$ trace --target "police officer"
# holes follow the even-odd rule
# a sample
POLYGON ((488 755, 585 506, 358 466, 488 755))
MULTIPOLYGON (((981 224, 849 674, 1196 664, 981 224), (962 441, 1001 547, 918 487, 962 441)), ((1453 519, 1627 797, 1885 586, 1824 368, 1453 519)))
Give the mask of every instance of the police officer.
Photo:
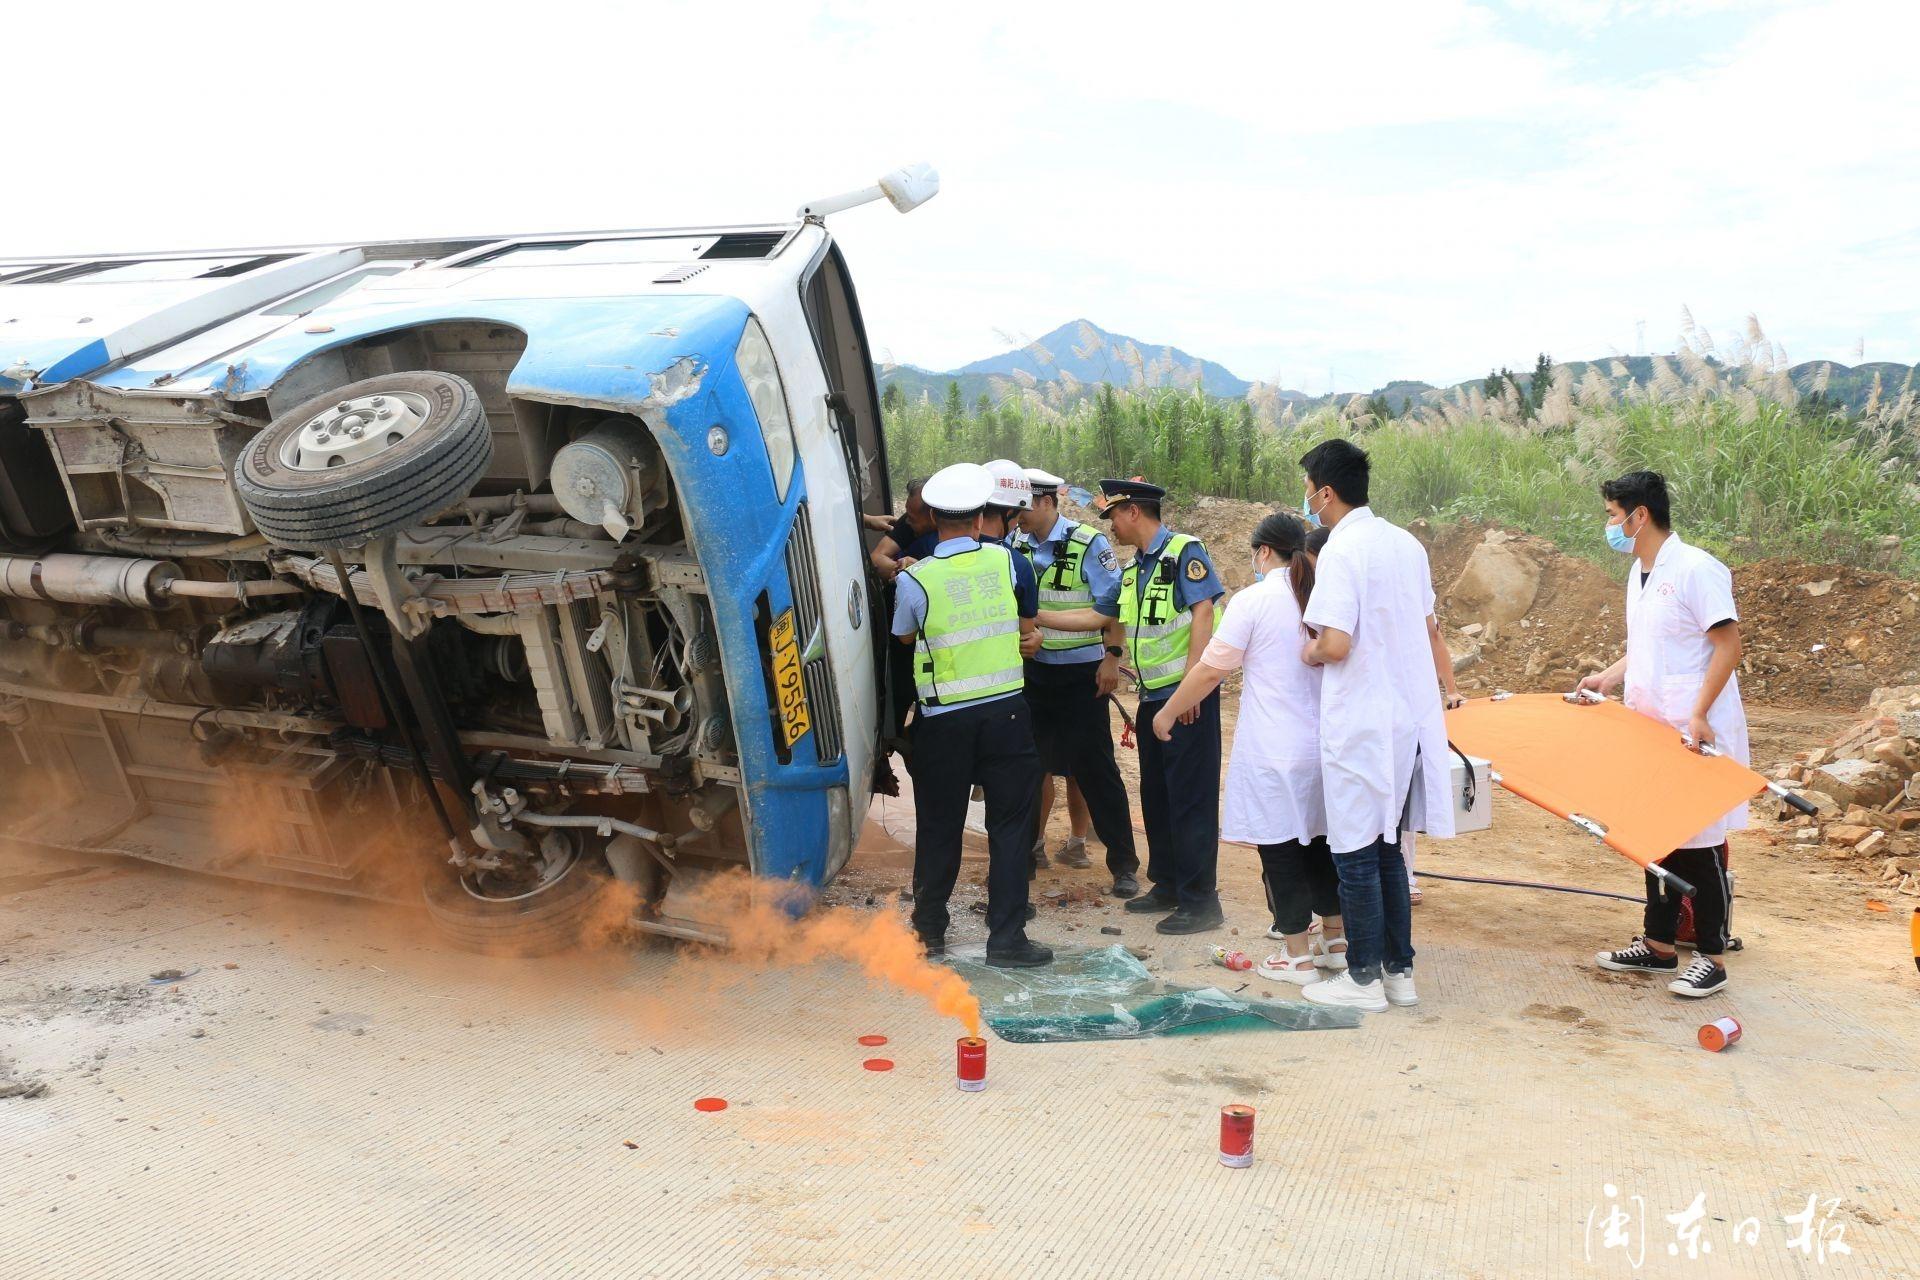
POLYGON ((1067 518, 1059 512, 1059 494, 1066 481, 1041 469, 1027 468, 1033 504, 1022 516, 1014 547, 1029 557, 1037 576, 1041 649, 1026 665, 1026 696, 1032 712, 1042 774, 1070 778, 1078 785, 1098 837, 1105 846, 1113 896, 1130 899, 1138 895, 1138 861, 1127 794, 1115 760, 1107 698, 1117 686, 1124 632, 1117 618, 1106 620, 1101 634, 1049 627, 1049 616, 1092 609, 1097 598, 1118 596, 1120 567, 1103 531, 1067 518))
POLYGON ((892 630, 898 640, 915 648, 914 675, 919 711, 912 729, 911 767, 917 804, 913 924, 929 955, 944 951, 949 918, 948 903, 960 869, 964 824, 970 788, 976 782, 984 789, 989 850, 987 963, 1007 968, 1045 965, 1053 951, 1028 939, 1024 928, 1028 903, 1026 866, 1037 760, 1023 687, 1022 635, 1036 635, 1037 599, 1017 589, 1013 552, 979 541, 984 509, 994 496, 994 480, 984 466, 962 463, 936 473, 922 490, 940 538, 932 554, 901 572, 892 630))
MULTIPOLYGON (((1150 723, 1158 707, 1181 682, 1190 664, 1197 664, 1212 634, 1214 606, 1225 592, 1199 539, 1169 530, 1160 520, 1165 489, 1141 480, 1102 479, 1102 510, 1117 540, 1137 550, 1115 586, 1097 597, 1092 611, 1072 610, 1047 618, 1053 628, 1087 631, 1118 618, 1141 692, 1138 721, 1150 723)), ((1142 817, 1147 836, 1150 891, 1127 902, 1126 911, 1137 913, 1167 913, 1155 928, 1169 934, 1199 933, 1224 924, 1217 892, 1218 805, 1222 749, 1219 693, 1217 689, 1179 718, 1169 741, 1163 743, 1149 731, 1139 734, 1142 817)))

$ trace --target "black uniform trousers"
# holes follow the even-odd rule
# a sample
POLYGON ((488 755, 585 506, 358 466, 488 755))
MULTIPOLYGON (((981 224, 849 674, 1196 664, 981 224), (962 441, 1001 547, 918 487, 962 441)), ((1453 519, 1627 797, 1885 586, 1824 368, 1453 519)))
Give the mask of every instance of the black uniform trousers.
MULTIPOLYGON (((1723 843, 1714 847, 1680 849, 1658 860, 1660 866, 1696 887, 1693 907, 1697 955, 1722 956, 1728 943, 1732 888, 1727 869, 1727 845, 1723 843)), ((1645 937, 1672 947, 1675 941, 1683 897, 1649 871, 1645 873, 1647 899, 1643 919, 1645 937)))
POLYGON ((1220 697, 1217 689, 1198 705, 1198 716, 1192 724, 1175 724, 1169 741, 1162 743, 1150 728, 1160 703, 1142 700, 1137 713, 1142 814, 1148 847, 1147 872, 1155 898, 1195 910, 1217 908, 1218 813, 1222 748, 1220 697))
POLYGON ((1024 939, 1037 760, 1028 705, 1017 695, 930 715, 918 714, 911 728, 911 768, 917 813, 915 848, 913 926, 923 939, 944 939, 950 920, 948 904, 960 871, 965 817, 972 787, 977 783, 984 790, 989 851, 988 888, 989 950, 1020 946, 1024 939))
POLYGON ((1032 712, 1041 772, 1073 778, 1086 802, 1095 833, 1105 847, 1107 868, 1112 875, 1135 874, 1139 868, 1128 796, 1115 759, 1108 700, 1097 692, 1098 662, 1051 664, 1029 661, 1025 664, 1026 698, 1032 712))

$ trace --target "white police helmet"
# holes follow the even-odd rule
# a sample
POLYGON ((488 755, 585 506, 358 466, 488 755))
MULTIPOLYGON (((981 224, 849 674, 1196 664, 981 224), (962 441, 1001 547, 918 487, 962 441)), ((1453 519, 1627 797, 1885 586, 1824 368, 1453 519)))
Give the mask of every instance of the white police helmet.
POLYGON ((1010 459, 996 459, 985 464, 985 469, 991 476, 994 488, 989 502, 994 506, 1011 509, 1028 510, 1032 505, 1032 487, 1024 469, 1010 459))

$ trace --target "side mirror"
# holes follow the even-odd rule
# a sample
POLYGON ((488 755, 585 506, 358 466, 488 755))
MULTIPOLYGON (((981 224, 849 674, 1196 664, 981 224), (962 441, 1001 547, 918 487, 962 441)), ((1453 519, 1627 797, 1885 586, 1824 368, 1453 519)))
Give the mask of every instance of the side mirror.
POLYGON ((902 213, 909 212, 939 193, 939 177, 937 171, 929 164, 922 162, 892 172, 879 179, 879 187, 893 206, 902 213))
POLYGON ((939 176, 930 164, 917 163, 892 172, 879 179, 877 185, 809 202, 798 209, 797 216, 803 219, 820 219, 827 215, 885 198, 900 212, 909 212, 933 197, 939 190, 939 176))

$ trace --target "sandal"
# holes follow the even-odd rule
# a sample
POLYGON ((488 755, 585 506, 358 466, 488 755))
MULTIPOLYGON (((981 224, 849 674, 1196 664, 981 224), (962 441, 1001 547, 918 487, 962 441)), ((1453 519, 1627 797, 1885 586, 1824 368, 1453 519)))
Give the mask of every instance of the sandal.
POLYGON ((1318 980, 1319 975, 1311 953, 1295 957, 1283 952, 1268 956, 1256 969, 1259 975, 1270 980, 1289 982, 1301 986, 1309 985, 1318 980))
POLYGON ((1345 970, 1349 967, 1346 955, 1348 944, 1344 936, 1326 940, 1323 935, 1314 935, 1309 938, 1311 961, 1316 967, 1336 972, 1345 970))

